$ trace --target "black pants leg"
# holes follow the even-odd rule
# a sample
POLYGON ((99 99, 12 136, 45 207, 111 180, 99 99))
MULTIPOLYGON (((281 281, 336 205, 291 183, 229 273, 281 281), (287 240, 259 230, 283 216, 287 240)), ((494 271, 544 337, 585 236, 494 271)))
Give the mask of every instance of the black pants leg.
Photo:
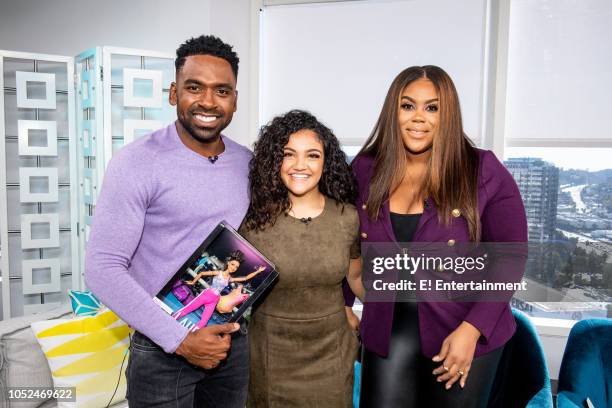
POLYGON ((388 357, 384 358, 364 348, 362 362, 360 408, 384 408, 419 407, 417 390, 420 385, 420 364, 422 363, 419 336, 417 306, 416 302, 406 302, 404 303, 396 303, 395 314, 390 346, 390 353, 388 357))
POLYGON ((426 406, 446 408, 454 407, 469 408, 487 408, 489 399, 499 362, 503 352, 503 346, 498 349, 474 359, 472 363, 466 385, 463 389, 459 386, 459 381, 455 382, 449 390, 445 390, 445 383, 438 383, 435 379, 436 377, 430 374, 441 363, 435 363, 423 357, 423 377, 429 376, 427 383, 423 388, 425 392, 426 401, 426 406))
POLYGON ((198 407, 214 408, 218 407, 229 408, 244 408, 247 396, 249 367, 249 348, 247 336, 239 334, 232 335, 232 343, 228 358, 213 370, 204 370, 194 366, 175 354, 168 354, 141 333, 137 332, 132 336, 128 366, 126 371, 127 383, 127 397, 130 408, 193 408, 198 407))
POLYGON ((457 381, 450 390, 445 390, 445 383, 438 383, 432 372, 441 363, 435 363, 422 355, 420 347, 417 306, 414 302, 396 303, 394 321, 390 345, 390 354, 386 359, 364 349, 362 364, 360 408, 424 408, 428 407, 443 408, 476 408, 487 407, 498 364, 503 351, 503 347, 473 360, 466 386, 463 390, 457 381))

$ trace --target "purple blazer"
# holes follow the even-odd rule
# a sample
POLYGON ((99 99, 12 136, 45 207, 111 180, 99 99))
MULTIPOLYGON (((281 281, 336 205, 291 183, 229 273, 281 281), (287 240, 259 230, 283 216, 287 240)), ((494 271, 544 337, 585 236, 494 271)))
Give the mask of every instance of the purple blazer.
MULTIPOLYGON (((512 336, 516 327, 508 302, 419 302, 418 308, 421 348, 424 355, 430 358, 437 354, 444 339, 463 321, 467 321, 480 330, 481 336, 476 346, 475 357, 485 354, 505 344, 512 336)), ((479 157, 478 202, 482 233, 481 242, 527 242, 527 223, 523 202, 513 177, 491 151, 477 149, 479 157)), ((367 156, 357 156, 352 165, 357 180, 359 193, 356 205, 360 217, 361 242, 396 242, 390 219, 389 200, 384 201, 379 218, 373 222, 367 215, 365 209, 374 162, 374 158, 367 156)), ((382 356, 388 356, 394 309, 394 302, 365 303, 360 328, 361 337, 365 347, 382 356)), ((466 220, 461 216, 452 218, 448 227, 439 223, 435 203, 428 198, 412 242, 448 242, 451 238, 457 242, 469 242, 469 234, 466 220)), ((355 295, 345 289, 346 304, 352 304, 355 295)), ((512 263, 522 265, 521 275, 524 271, 524 259, 512 263)))

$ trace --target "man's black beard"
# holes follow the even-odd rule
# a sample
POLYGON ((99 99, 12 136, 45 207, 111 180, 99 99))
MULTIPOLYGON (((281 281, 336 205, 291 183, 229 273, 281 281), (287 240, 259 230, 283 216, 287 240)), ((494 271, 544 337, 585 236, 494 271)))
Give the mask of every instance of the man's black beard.
POLYGON ((197 129, 193 126, 187 121, 182 119, 181 117, 177 116, 177 120, 178 119, 182 126, 193 139, 200 143, 204 143, 205 144, 213 142, 219 138, 221 131, 227 127, 227 124, 220 129, 218 133, 215 134, 208 137, 203 137, 197 134, 197 129))
POLYGON ((417 156, 415 155, 420 155, 432 149, 433 145, 433 143, 430 143, 429 145, 422 149, 418 151, 414 151, 407 147, 406 148, 407 151, 411 154, 417 156))

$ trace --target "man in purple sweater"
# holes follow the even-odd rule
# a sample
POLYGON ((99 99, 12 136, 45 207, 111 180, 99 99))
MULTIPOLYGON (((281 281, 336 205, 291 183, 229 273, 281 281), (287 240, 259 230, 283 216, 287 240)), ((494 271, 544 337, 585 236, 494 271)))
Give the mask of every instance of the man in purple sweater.
POLYGON ((104 183, 96 208, 94 223, 87 248, 85 279, 87 286, 110 308, 136 330, 131 342, 129 363, 127 369, 129 407, 244 407, 248 382, 248 346, 246 336, 240 334, 238 324, 214 325, 191 333, 153 302, 153 298, 219 222, 224 219, 237 228, 245 215, 248 205, 248 164, 252 155, 248 149, 221 135, 221 131, 229 124, 236 109, 238 58, 232 47, 213 36, 202 36, 187 41, 178 48, 176 62, 176 82, 171 85, 169 102, 177 107, 178 121, 124 147, 112 158, 104 177, 104 183))

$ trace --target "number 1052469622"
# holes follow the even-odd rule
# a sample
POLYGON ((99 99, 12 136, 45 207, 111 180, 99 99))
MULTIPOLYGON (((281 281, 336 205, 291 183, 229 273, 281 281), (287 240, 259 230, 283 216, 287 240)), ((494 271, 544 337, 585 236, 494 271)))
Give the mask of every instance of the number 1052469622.
POLYGON ((63 402, 72 402, 76 401, 76 391, 75 387, 59 387, 55 388, 47 387, 9 387, 7 390, 8 399, 13 402, 24 401, 44 401, 53 398, 63 402))

